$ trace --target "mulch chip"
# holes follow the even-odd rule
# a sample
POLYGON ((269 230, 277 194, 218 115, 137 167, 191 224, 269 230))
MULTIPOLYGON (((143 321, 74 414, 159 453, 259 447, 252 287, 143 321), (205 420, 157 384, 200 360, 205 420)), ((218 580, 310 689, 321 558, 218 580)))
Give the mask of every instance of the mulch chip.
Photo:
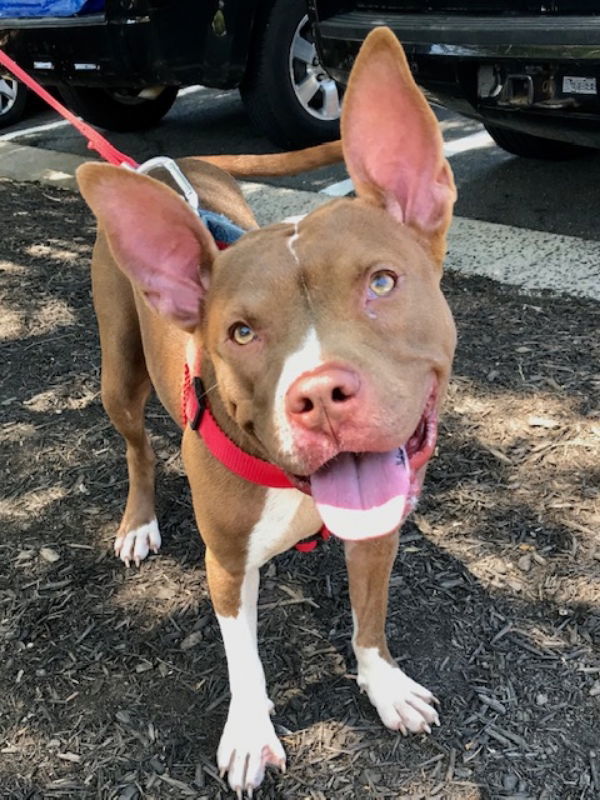
MULTIPOLYGON (((288 772, 268 775, 259 797, 322 800, 363 797, 462 800, 564 800, 600 797, 600 574, 599 459, 600 320, 597 303, 545 295, 529 296, 486 280, 448 274, 443 283, 459 329, 458 354, 439 441, 420 507, 405 526, 390 592, 389 635, 391 649, 410 676, 432 689, 440 700, 442 724, 431 736, 401 737, 385 730, 356 686, 350 642, 351 625, 342 547, 331 540, 312 554, 290 552, 274 560, 263 572, 260 623, 261 651, 276 712, 275 725, 288 753, 288 772)), ((164 549, 137 569, 125 569, 110 551, 125 497, 126 475, 122 444, 105 417, 99 399, 99 351, 90 298, 89 261, 95 226, 77 195, 34 185, 0 181, 3 227, 0 243, 1 436, 0 641, 0 796, 22 800, 66 798, 218 798, 229 796, 214 763, 228 702, 226 666, 217 624, 207 597, 202 554, 178 453, 178 435, 157 403, 150 406, 148 423, 161 461, 157 494, 164 549)))

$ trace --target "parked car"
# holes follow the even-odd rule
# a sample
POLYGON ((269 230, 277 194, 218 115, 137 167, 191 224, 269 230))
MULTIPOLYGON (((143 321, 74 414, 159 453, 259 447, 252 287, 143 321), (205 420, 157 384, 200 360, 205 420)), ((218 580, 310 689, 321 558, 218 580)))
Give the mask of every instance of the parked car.
POLYGON ((481 120, 498 145, 514 155, 553 159, 572 157, 600 147, 600 4, 599 0, 401 0, 308 0, 320 61, 334 79, 344 83, 357 50, 368 32, 378 25, 388 25, 403 44, 415 76, 431 100, 467 116, 481 120))
POLYGON ((337 85, 319 64, 304 0, 168 0, 10 0, 0 3, 0 47, 44 85, 57 87, 68 105, 85 120, 111 130, 134 130, 156 124, 171 107, 181 86, 197 84, 224 89, 239 88, 250 117, 257 127, 276 143, 284 147, 298 147, 337 137, 339 128, 340 98, 337 85), (6 16, 1 7, 23 7, 28 16, 6 16), (39 5, 41 16, 29 16, 39 5))
POLYGON ((20 120, 24 113, 27 102, 28 91, 26 87, 18 81, 8 75, 0 74, 0 128, 14 124, 20 120))

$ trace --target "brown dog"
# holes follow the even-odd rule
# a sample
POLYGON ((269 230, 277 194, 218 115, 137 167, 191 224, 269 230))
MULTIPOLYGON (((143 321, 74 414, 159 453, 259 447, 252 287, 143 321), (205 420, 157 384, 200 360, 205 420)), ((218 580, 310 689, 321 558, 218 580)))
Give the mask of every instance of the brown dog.
POLYGON ((227 165, 238 175, 292 170, 336 159, 340 144, 327 145, 296 155, 181 160, 180 165, 197 190, 204 208, 216 210, 247 231, 234 245, 219 253, 210 233, 182 198, 165 184, 122 168, 87 163, 78 172, 81 192, 98 218, 99 232, 92 265, 94 298, 102 346, 102 398, 109 416, 126 441, 130 484, 128 500, 114 549, 125 562, 138 562, 160 545, 154 502, 154 456, 144 429, 144 407, 152 386, 174 420, 181 424, 182 384, 185 364, 193 377, 201 373, 215 428, 236 453, 285 477, 281 484, 256 485, 225 466, 190 425, 183 426, 182 451, 198 525, 205 543, 209 589, 225 643, 232 700, 218 752, 218 764, 239 796, 260 785, 266 764, 285 766, 285 755, 269 717, 271 707, 256 643, 256 608, 260 565, 318 529, 323 522, 345 542, 360 686, 366 690, 386 727, 404 732, 428 731, 438 718, 432 694, 403 674, 389 654, 384 633, 389 577, 397 547, 397 529, 416 501, 435 442, 437 413, 446 389, 455 343, 454 325, 439 285, 455 189, 435 118, 412 78, 401 47, 386 28, 370 34, 356 61, 345 98, 342 125, 343 154, 359 197, 334 200, 295 223, 281 223, 259 230, 233 179, 213 164, 227 165))

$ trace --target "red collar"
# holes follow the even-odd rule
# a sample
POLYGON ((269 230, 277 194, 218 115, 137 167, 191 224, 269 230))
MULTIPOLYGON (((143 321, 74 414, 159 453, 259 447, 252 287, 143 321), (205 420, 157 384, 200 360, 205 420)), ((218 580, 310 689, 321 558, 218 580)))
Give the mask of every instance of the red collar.
POLYGON ((242 478, 253 483, 272 488, 295 488, 284 472, 267 461, 250 455, 237 446, 218 425, 206 403, 204 386, 199 375, 191 378, 189 366, 185 364, 183 399, 183 421, 196 431, 212 455, 232 472, 242 478))
MULTIPOLYGON (((219 426, 207 405, 205 398, 206 394, 200 375, 195 375, 192 380, 189 365, 185 363, 182 399, 182 416, 184 425, 188 424, 203 441, 210 453, 233 473, 250 482, 271 488, 295 488, 283 471, 274 465, 262 459, 250 455, 237 446, 219 426)), ((316 549, 320 539, 327 540, 331 534, 324 525, 318 533, 296 544, 294 548, 305 553, 316 549)))

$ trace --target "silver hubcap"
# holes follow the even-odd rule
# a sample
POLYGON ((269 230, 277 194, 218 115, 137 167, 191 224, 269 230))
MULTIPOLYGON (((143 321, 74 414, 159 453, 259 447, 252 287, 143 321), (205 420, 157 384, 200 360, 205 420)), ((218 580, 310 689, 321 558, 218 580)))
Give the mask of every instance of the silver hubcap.
POLYGON ((340 93, 337 85, 334 80, 329 77, 319 62, 307 16, 304 16, 297 28, 292 41, 289 63, 290 75, 297 99, 305 111, 315 118, 325 121, 339 120, 341 107, 340 93))
POLYGON ((0 77, 0 115, 6 114, 11 110, 15 103, 17 95, 17 81, 9 78, 4 78, 0 77))

